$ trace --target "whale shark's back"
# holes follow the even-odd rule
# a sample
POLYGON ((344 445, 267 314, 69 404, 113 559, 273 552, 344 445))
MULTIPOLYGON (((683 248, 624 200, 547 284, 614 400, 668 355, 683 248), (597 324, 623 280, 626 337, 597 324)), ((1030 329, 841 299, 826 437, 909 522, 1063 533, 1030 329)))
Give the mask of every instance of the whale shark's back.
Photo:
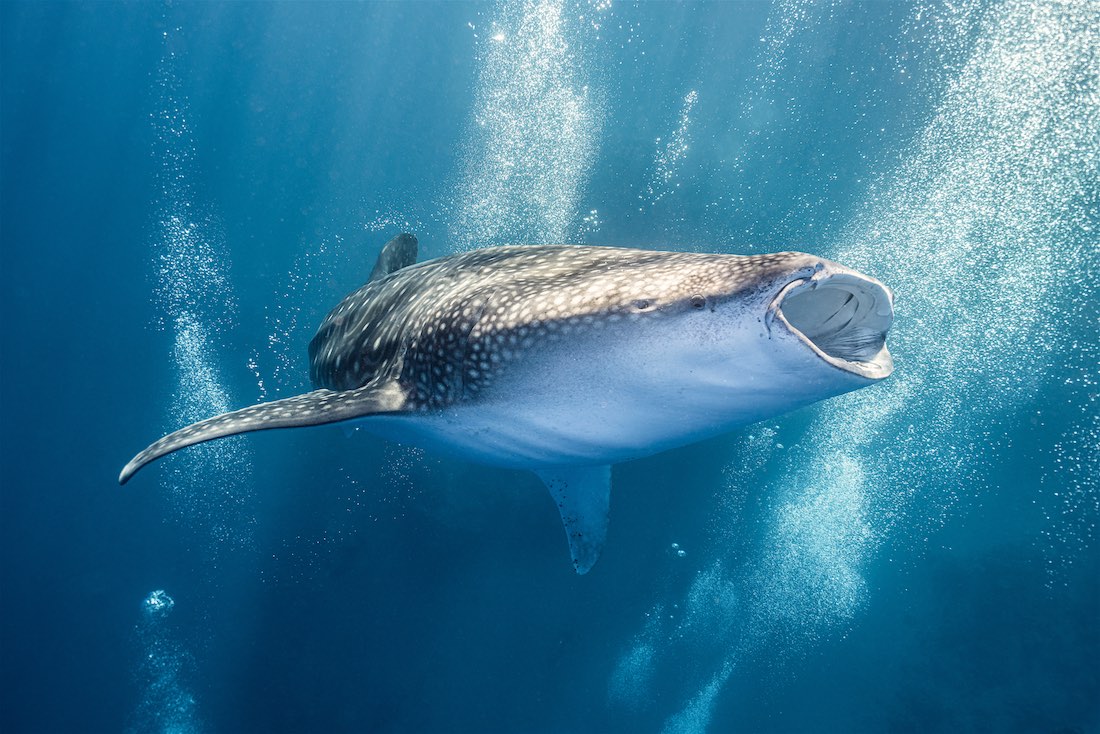
POLYGON ((483 371, 469 361, 473 350, 496 355, 519 337, 522 342, 558 325, 604 319, 644 317, 678 307, 691 308, 692 299, 726 297, 741 284, 745 289, 770 280, 774 271, 789 269, 793 253, 747 256, 664 252, 621 248, 562 245, 493 247, 412 264, 407 246, 400 257, 392 254, 397 238, 384 248, 371 281, 346 297, 323 321, 309 346, 311 380, 316 387, 350 391, 380 380, 399 380, 415 406, 439 407, 465 394, 464 374, 483 371))
POLYGON ((594 305, 590 296, 580 303, 575 294, 585 290, 585 283, 598 273, 608 274, 628 263, 639 265, 668 254, 565 245, 533 247, 525 246, 496 247, 440 258, 416 265, 410 263, 391 270, 377 266, 372 280, 352 293, 326 316, 309 346, 311 380, 315 386, 338 390, 356 389, 381 376, 395 378, 402 368, 416 367, 407 360, 420 354, 444 372, 449 364, 448 351, 460 360, 462 347, 477 321, 512 303, 524 302, 536 319, 539 311, 555 310, 546 297, 549 292, 555 295, 558 309, 591 309, 594 305))

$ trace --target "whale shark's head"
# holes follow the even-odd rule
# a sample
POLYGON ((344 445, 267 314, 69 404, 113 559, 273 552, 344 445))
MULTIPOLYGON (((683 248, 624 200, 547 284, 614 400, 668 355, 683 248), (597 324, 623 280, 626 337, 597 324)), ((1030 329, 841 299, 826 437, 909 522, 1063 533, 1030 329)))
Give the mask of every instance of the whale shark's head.
POLYGON ((544 381, 560 380, 562 372, 592 355, 596 369, 584 370, 584 379, 604 385, 604 393, 633 394, 640 406, 637 421, 659 420, 681 425, 685 436, 694 437, 758 420, 877 382, 891 374, 894 365, 885 340, 893 319, 893 294, 882 282, 831 261, 795 251, 755 256, 670 254, 651 261, 640 253, 631 267, 577 276, 571 289, 581 299, 595 293, 595 303, 578 311, 595 315, 594 322, 604 322, 604 336, 567 356, 560 366, 544 369, 544 381))
POLYGON ((893 321, 893 294, 882 282, 834 262, 804 253, 786 252, 744 259, 747 272, 731 280, 727 309, 733 317, 727 324, 732 372, 729 378, 742 391, 763 393, 760 403, 767 404, 773 395, 772 409, 782 409, 781 402, 793 407, 866 386, 892 374, 894 364, 885 339, 893 321))

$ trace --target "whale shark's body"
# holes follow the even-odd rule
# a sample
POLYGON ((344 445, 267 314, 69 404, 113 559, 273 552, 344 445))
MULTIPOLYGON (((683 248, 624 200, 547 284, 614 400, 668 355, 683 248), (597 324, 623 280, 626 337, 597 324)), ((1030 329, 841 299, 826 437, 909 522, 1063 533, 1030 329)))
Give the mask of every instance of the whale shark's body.
POLYGON ((695 441, 870 384, 889 375, 893 365, 884 340, 892 320, 892 293, 878 281, 821 258, 793 252, 754 256, 662 252, 586 246, 517 246, 489 248, 415 264, 417 243, 411 235, 399 235, 384 247, 369 282, 345 298, 325 319, 309 346, 312 392, 213 417, 166 436, 136 456, 120 473, 121 484, 149 461, 192 444, 248 431, 352 421, 383 437, 444 451, 476 462, 534 470, 547 485, 562 515, 576 571, 584 574, 598 558, 606 532, 610 491, 610 465, 695 441))

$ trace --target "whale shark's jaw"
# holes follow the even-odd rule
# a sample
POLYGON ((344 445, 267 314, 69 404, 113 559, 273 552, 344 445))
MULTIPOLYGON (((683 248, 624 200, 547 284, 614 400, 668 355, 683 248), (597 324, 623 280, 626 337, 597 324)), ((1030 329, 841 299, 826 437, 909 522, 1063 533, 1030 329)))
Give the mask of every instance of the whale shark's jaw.
POLYGON ((769 306, 767 320, 769 329, 781 328, 794 336, 826 364, 850 374, 876 381, 889 376, 893 371, 893 361, 884 341, 893 321, 893 293, 881 282, 832 263, 825 263, 818 267, 812 276, 796 278, 785 285, 769 306))

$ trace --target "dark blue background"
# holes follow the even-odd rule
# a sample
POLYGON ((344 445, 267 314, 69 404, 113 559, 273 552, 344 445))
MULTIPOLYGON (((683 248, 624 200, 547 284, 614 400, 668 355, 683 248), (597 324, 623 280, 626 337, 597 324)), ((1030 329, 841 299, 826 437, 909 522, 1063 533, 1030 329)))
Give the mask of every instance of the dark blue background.
MULTIPOLYGON (((705 685, 729 636, 667 642, 645 705, 623 706, 607 696, 615 666, 656 605, 671 608, 708 564, 717 495, 747 496, 733 533, 743 545, 764 534, 768 504, 725 476, 742 436, 722 438, 616 468, 611 536, 600 564, 588 577, 573 576, 553 506, 534 477, 425 456, 331 429, 250 436, 244 506, 218 498, 224 480, 211 469, 181 495, 158 464, 121 490, 114 479, 127 458, 170 426, 172 334, 155 299, 160 146, 151 118, 164 106, 164 55, 191 124, 189 190, 219 233, 237 307, 217 336, 216 355, 234 403, 251 403, 261 392, 246 362, 258 353, 267 388, 288 394, 304 386, 308 331, 341 295, 365 280, 377 248, 401 227, 366 226, 389 210, 413 219, 426 256, 445 254, 463 174, 486 28, 499 9, 483 4, 190 4, 5 2, 2 7, 2 197, 0 263, 0 552, 0 730, 49 732, 163 728, 155 673, 141 666, 152 635, 175 644, 182 669, 166 683, 195 697, 183 719, 194 729, 216 731, 655 731, 705 685), (275 304, 307 291, 291 353, 301 372, 273 378, 266 343, 275 304), (171 615, 145 631, 141 600, 160 587, 177 599, 171 615), (308 270, 319 242, 342 268, 308 270), (224 514, 233 543, 210 528, 224 514), (288 271, 309 285, 288 295, 288 271), (691 550, 683 560, 668 552, 673 541, 691 550)), ((772 7, 763 3, 568 6, 565 14, 604 17, 604 29, 577 40, 577 61, 605 101, 597 157, 583 185, 583 209, 598 208, 602 226, 581 238, 596 244, 737 251, 822 250, 933 117, 953 71, 984 31, 976 26, 948 48, 914 30, 907 4, 840 4, 805 13, 765 95, 758 65, 772 7), (698 91, 690 153, 676 174, 683 188, 657 206, 639 206, 659 136, 667 139, 688 90, 698 91)), ((976 448, 983 485, 946 503, 937 487, 919 485, 906 519, 861 568, 867 586, 857 612, 812 636, 744 655, 716 702, 713 731, 1098 731, 1100 574, 1094 538, 1062 538, 1055 443, 1077 423, 1079 397, 1053 373, 1028 400, 1002 412, 976 448), (1046 409, 1041 429, 1028 420, 1046 409)), ((796 445, 815 418, 813 408, 776 423, 778 440, 796 445)), ((1071 527, 1096 526, 1096 478, 1082 485, 1092 494, 1071 527)), ((1095 339, 1095 321, 1066 324, 1066 341, 1095 339)), ((911 408, 916 425, 927 404, 918 398, 911 408)))

